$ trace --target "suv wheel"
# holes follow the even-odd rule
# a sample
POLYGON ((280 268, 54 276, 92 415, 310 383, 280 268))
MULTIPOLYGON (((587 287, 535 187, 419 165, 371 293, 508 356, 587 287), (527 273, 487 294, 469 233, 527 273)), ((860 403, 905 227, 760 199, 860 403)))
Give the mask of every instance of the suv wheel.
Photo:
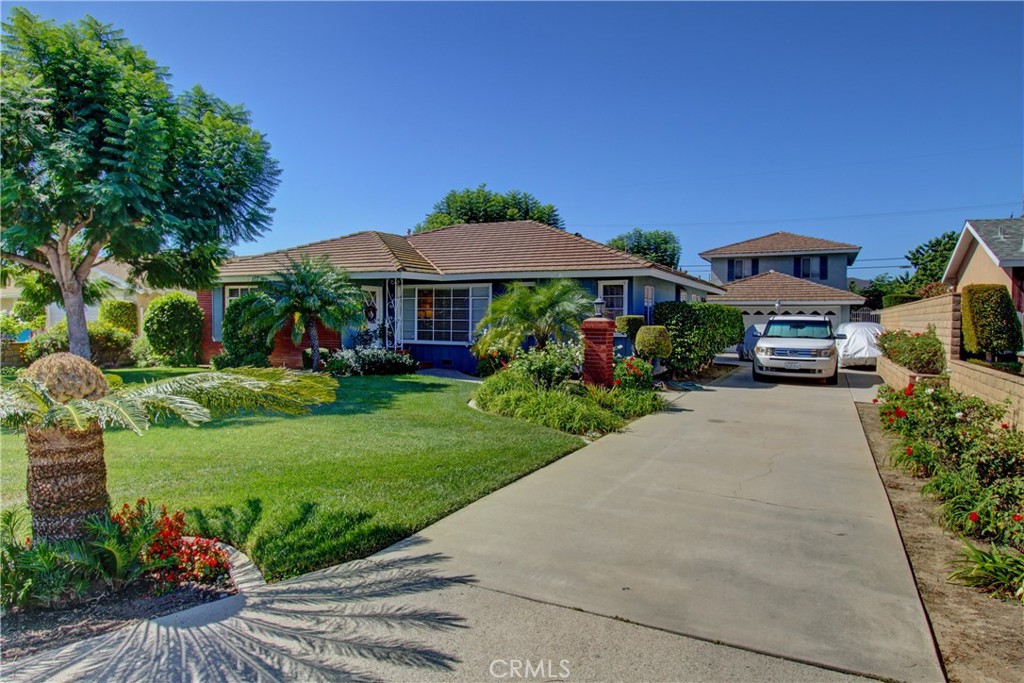
POLYGON ((839 376, 838 371, 837 367, 833 375, 825 379, 825 384, 828 385, 834 386, 838 385, 838 378, 839 376))
POLYGON ((752 364, 752 368, 751 370, 752 374, 752 378, 754 382, 767 382, 768 380, 763 373, 757 372, 756 361, 752 364))

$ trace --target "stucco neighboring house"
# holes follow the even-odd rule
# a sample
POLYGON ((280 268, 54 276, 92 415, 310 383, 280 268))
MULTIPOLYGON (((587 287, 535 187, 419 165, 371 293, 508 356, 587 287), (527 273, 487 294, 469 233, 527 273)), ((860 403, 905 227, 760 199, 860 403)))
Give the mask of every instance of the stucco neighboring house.
POLYGON ((1011 293, 1018 314, 1024 313, 1024 218, 1001 219, 967 220, 943 276, 943 282, 959 293, 968 284, 1004 284, 1011 293))
POLYGON ((826 314, 836 323, 849 321, 851 310, 863 304, 866 299, 850 292, 847 270, 854 262, 861 248, 857 245, 784 232, 775 233, 702 252, 700 256, 711 263, 713 283, 725 286, 726 293, 708 300, 741 308, 746 326, 765 322, 774 313, 826 314))
MULTIPOLYGON (((538 283, 557 278, 573 278, 605 302, 605 315, 643 314, 649 309, 646 302, 703 300, 710 294, 723 293, 724 289, 699 278, 611 248, 600 243, 532 221, 453 225, 435 231, 407 236, 371 231, 365 231, 264 254, 232 258, 221 267, 218 287, 197 294, 206 315, 203 343, 204 361, 221 352, 223 313, 228 303, 256 287, 256 279, 287 267, 290 259, 326 257, 331 264, 343 268, 364 291, 367 318, 388 347, 405 349, 417 360, 439 367, 472 372, 477 364, 470 351, 476 327, 494 297, 500 295, 511 282, 538 283)), ((288 329, 279 334, 271 360, 273 364, 301 365, 301 349, 292 345, 288 329)), ((355 331, 336 332, 319 329, 322 347, 335 348, 352 345, 355 331)))
MULTIPOLYGON (((127 266, 118 262, 108 261, 92 269, 90 279, 106 281, 109 287, 105 298, 135 301, 138 309, 140 327, 147 307, 156 297, 170 290, 154 290, 132 280, 127 266)), ((20 289, 16 285, 0 289, 0 307, 9 312, 20 295, 20 289)), ((66 313, 60 304, 50 304, 46 309, 46 325, 49 327, 66 319, 66 313)), ((86 305, 86 319, 91 322, 97 320, 99 312, 99 304, 86 305)))
POLYGON ((851 309, 864 304, 864 298, 847 290, 842 290, 776 271, 769 271, 735 281, 726 286, 724 295, 708 296, 708 301, 732 306, 742 310, 745 326, 764 323, 772 314, 826 315, 836 324, 849 321, 851 309))

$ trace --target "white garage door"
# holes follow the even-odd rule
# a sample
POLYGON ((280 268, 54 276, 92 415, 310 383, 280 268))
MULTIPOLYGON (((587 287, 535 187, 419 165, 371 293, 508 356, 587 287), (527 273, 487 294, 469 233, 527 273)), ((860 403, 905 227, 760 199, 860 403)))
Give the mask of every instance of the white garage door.
MULTIPOLYGON (((824 315, 828 317, 834 326, 838 325, 840 321, 839 312, 834 308, 823 307, 817 308, 801 306, 802 307, 791 307, 783 306, 778 313, 785 315, 824 315)), ((769 317, 776 314, 773 308, 747 308, 742 310, 745 328, 755 324, 763 324, 767 322, 769 317)))

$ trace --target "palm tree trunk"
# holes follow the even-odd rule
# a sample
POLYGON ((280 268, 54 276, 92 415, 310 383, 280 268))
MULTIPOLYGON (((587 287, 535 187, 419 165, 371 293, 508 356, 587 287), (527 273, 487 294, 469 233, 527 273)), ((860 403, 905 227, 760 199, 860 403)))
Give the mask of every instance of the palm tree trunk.
POLYGON ((307 336, 311 345, 311 369, 315 372, 320 370, 321 358, 320 353, 319 336, 316 321, 312 319, 307 319, 305 326, 307 336))
POLYGON ((38 541, 54 541, 66 539, 83 539, 85 534, 84 522, 87 518, 108 513, 109 499, 106 487, 106 475, 102 427, 94 424, 83 430, 73 430, 61 428, 31 429, 26 432, 26 446, 28 458, 27 496, 32 519, 33 540, 38 541))

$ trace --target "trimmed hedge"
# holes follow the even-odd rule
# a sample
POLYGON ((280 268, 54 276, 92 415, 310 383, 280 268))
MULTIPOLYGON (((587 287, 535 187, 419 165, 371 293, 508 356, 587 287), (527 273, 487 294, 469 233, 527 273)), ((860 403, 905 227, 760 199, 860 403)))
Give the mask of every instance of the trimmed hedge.
POLYGON ((671 338, 666 327, 659 325, 645 326, 639 329, 634 343, 637 355, 649 361, 655 358, 666 358, 671 354, 672 348, 671 338))
POLYGON ((655 304, 653 314, 654 323, 667 328, 672 346, 671 354, 661 359, 673 374, 696 373, 711 364, 717 354, 742 340, 745 329, 741 312, 735 308, 719 304, 696 302, 662 302, 655 304))
POLYGON ((916 294, 902 293, 894 293, 883 296, 882 301, 882 307, 887 308, 920 300, 922 297, 916 294))
POLYGON ((98 321, 127 331, 133 335, 138 334, 138 310, 135 302, 115 299, 106 299, 100 302, 98 321))
POLYGON ((645 316, 640 315, 624 315, 615 317, 616 331, 627 336, 631 344, 635 345, 637 334, 641 327, 646 324, 645 316))
MULTIPOLYGON (((116 366, 122 362, 131 347, 134 340, 133 335, 122 329, 105 323, 91 322, 87 326, 92 362, 98 366, 116 366)), ((61 322, 32 338, 21 351, 22 358, 28 365, 43 356, 59 352, 69 352, 69 334, 66 322, 61 322)))
POLYGON ((982 353, 1005 353, 1018 351, 1023 345, 1021 322, 1017 317, 1009 291, 1005 286, 994 284, 967 285, 962 291, 962 324, 964 347, 967 352, 975 354, 982 353))
POLYGON ((196 299, 181 292, 170 292, 154 300, 147 309, 143 325, 144 332, 153 350, 165 358, 168 364, 187 366, 195 364, 200 352, 204 315, 196 299))
POLYGON ((273 305, 273 301, 266 293, 256 291, 245 295, 231 302, 225 311, 223 319, 223 353, 211 359, 211 364, 217 369, 248 366, 261 367, 269 367, 269 356, 274 348, 274 340, 267 341, 274 322, 260 324, 252 321, 251 310, 255 307, 261 308, 273 305))

